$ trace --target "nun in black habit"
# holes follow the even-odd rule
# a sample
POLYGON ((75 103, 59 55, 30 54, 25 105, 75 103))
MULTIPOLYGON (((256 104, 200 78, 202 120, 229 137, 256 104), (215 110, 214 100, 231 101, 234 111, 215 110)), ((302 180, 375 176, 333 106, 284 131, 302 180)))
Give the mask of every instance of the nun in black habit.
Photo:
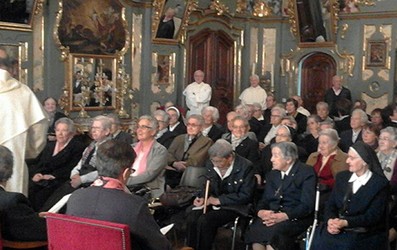
POLYGON ((380 250, 387 249, 388 240, 387 235, 387 225, 386 220, 388 212, 388 181, 384 175, 376 154, 371 147, 360 141, 351 146, 348 152, 348 157, 347 162, 350 170, 341 172, 336 177, 336 181, 330 198, 325 208, 325 220, 316 233, 313 244, 311 249, 322 250, 334 249, 343 250, 371 250, 376 249, 380 250))

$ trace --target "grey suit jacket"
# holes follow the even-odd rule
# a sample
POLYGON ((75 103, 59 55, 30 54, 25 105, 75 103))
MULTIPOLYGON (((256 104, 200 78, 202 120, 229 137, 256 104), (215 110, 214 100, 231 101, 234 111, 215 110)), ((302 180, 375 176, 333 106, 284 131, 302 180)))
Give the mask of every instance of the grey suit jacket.
POLYGON ((165 168, 167 165, 167 160, 168 152, 166 148, 162 145, 156 141, 155 141, 148 155, 146 171, 142 174, 137 176, 132 176, 128 179, 127 186, 134 185, 139 185, 143 184, 147 187, 151 189, 151 195, 153 198, 157 198, 164 192, 165 180, 164 176, 165 168))

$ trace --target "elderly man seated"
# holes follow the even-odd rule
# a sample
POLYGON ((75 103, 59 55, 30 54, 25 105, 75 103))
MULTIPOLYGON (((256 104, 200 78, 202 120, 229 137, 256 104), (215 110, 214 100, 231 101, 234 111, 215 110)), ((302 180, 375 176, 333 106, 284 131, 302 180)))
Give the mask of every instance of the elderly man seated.
POLYGON ((147 201, 141 197, 131 194, 126 187, 125 184, 130 177, 131 171, 131 166, 135 158, 135 154, 130 145, 116 140, 110 140, 100 145, 97 151, 97 160, 98 178, 89 188, 76 190, 71 196, 67 204, 67 214, 91 219, 102 220, 129 225, 131 236, 131 249, 138 250, 166 250, 171 249, 170 244, 164 235, 162 235, 158 226, 149 211, 147 205, 147 201))
POLYGON ((205 250, 212 249, 212 244, 216 234, 218 227, 232 221, 239 215, 237 211, 246 208, 248 204, 252 203, 255 185, 255 181, 252 163, 246 159, 234 153, 231 144, 224 139, 220 139, 212 145, 208 152, 211 160, 207 161, 208 177, 210 181, 209 195, 207 201, 204 200, 205 196, 202 194, 194 200, 193 209, 188 211, 187 232, 187 245, 197 250, 205 250), (206 213, 203 213, 204 205, 208 205, 206 213))
POLYGON ((28 200, 22 193, 10 192, 5 191, 4 187, 13 173, 13 154, 9 149, 3 146, 0 146, 0 204, 1 218, 0 216, 2 238, 7 240, 22 241, 29 241, 46 240, 47 236, 45 219, 39 217, 37 213, 35 213, 28 200))
POLYGON ((313 216, 315 199, 316 175, 313 168, 298 161, 298 150, 295 144, 291 142, 280 142, 272 145, 272 155, 271 160, 273 165, 273 169, 266 177, 266 183, 263 195, 257 206, 257 216, 246 235, 246 242, 252 245, 253 250, 269 250, 273 249, 286 250, 290 250, 297 249, 294 243, 295 237, 304 232, 313 220, 313 216))
POLYGON ((213 143, 213 142, 210 138, 203 136, 201 132, 203 127, 204 121, 203 117, 201 115, 193 114, 187 120, 187 134, 183 134, 176 137, 173 141, 168 150, 168 166, 166 172, 166 184, 173 188, 179 184, 183 172, 188 166, 199 167, 204 166, 205 161, 208 157, 208 150, 213 143))

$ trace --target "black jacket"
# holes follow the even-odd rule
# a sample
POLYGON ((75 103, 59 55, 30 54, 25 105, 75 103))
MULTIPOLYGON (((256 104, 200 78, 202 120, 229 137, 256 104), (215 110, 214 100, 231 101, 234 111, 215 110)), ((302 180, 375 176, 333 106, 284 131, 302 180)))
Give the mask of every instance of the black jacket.
MULTIPOLYGON (((214 169, 214 166, 211 161, 207 161, 206 165, 207 169, 207 176, 210 180, 210 188, 209 195, 215 197, 219 198, 222 207, 227 206, 246 205, 252 203, 254 194, 255 181, 252 163, 246 159, 236 154, 235 156, 232 173, 229 176, 222 180, 219 176, 214 169)), ((203 197, 204 191, 203 191, 201 196, 203 197)))

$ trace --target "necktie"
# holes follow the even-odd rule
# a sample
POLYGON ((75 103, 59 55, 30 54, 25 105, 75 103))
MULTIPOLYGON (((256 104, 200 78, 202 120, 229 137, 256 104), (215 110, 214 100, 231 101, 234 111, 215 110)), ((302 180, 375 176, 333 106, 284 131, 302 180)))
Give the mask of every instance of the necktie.
POLYGON ((93 155, 95 151, 95 145, 93 145, 93 146, 89 148, 89 151, 87 157, 84 162, 84 164, 89 164, 91 159, 92 159, 93 155))

